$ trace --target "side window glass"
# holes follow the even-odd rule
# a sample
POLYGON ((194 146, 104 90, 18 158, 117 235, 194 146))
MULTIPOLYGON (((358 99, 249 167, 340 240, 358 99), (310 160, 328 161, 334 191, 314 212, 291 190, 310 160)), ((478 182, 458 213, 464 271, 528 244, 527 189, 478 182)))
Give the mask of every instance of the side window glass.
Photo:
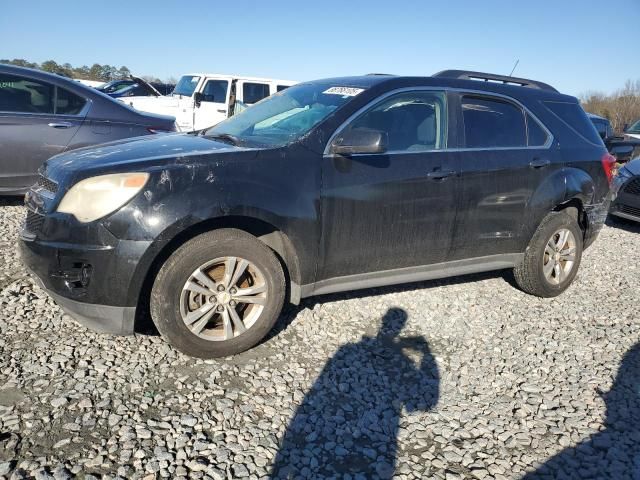
POLYGON ((243 83, 243 102, 246 104, 252 104, 257 102, 270 95, 269 90, 269 84, 253 83, 243 83))
POLYGON ((543 146, 547 143, 548 135, 542 127, 531 115, 527 114, 527 121, 528 143, 529 146, 543 146))
POLYGON ((54 112, 54 85, 17 76, 4 74, 0 74, 0 111, 28 113, 37 113, 50 114, 54 112))
POLYGON ((384 100, 354 120, 348 129, 371 129, 386 133, 388 138, 388 145, 387 150, 391 152, 414 152, 436 150, 446 148, 447 117, 446 96, 443 92, 421 91, 399 93, 384 100))
POLYGON ((228 87, 228 82, 225 80, 208 80, 205 85, 203 91, 202 100, 203 102, 224 103, 226 102, 227 91, 228 87))
POLYGON ((63 115, 76 115, 80 113, 85 106, 86 100, 79 96, 62 88, 58 87, 57 92, 55 113, 63 115))
POLYGON ((465 147, 471 148, 518 147, 527 146, 527 135, 524 115, 522 109, 506 101, 473 96, 463 96, 462 101, 462 108, 465 136, 465 147))
POLYGON ((277 85, 277 92, 280 92, 288 88, 290 86, 282 85, 277 85))

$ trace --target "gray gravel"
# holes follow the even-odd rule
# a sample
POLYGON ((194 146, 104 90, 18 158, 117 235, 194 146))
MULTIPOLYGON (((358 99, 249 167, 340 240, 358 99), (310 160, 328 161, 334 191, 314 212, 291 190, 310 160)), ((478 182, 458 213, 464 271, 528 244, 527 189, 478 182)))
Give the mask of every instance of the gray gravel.
POLYGON ((84 478, 269 478, 272 473, 299 478, 510 478, 560 478, 563 469, 567 478, 640 478, 640 370, 638 306, 640 299, 640 227, 615 223, 605 228, 596 244, 586 252, 576 284, 560 298, 544 300, 528 296, 511 287, 509 274, 480 275, 318 298, 286 311, 272 337, 255 349, 231 358, 214 361, 193 360, 173 350, 157 336, 118 337, 95 334, 74 323, 26 276, 17 256, 17 236, 24 211, 17 201, 0 200, 0 393, 0 477, 49 479, 84 478))

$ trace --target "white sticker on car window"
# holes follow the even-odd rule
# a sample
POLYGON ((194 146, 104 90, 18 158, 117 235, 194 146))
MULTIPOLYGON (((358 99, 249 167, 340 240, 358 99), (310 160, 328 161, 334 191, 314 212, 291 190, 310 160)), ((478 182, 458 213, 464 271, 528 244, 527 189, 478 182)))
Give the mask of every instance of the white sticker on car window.
POLYGON ((365 90, 361 88, 347 87, 331 87, 323 92, 323 94, 328 94, 346 96, 355 96, 365 90))

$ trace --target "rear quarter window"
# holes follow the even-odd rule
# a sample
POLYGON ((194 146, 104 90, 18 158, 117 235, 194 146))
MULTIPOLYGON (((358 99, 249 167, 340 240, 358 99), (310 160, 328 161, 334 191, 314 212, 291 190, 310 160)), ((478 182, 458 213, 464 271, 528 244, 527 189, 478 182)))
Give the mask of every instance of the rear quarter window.
POLYGON ((545 106, 556 116, 581 136, 588 141, 595 144, 602 144, 602 140, 592 121, 588 117, 583 109, 578 103, 563 102, 545 101, 545 106))
POLYGON ((243 83, 243 99, 244 103, 249 104, 254 104, 270 95, 269 88, 269 84, 253 83, 243 83))

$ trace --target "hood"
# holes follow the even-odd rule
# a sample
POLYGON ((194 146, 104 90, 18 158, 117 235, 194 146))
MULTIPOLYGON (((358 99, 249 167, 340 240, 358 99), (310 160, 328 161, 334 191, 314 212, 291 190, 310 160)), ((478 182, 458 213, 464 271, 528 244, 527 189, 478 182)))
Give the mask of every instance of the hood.
POLYGON ((226 152, 248 150, 226 143, 191 134, 160 134, 112 142, 97 146, 78 149, 52 157, 43 165, 43 173, 46 177, 56 180, 71 173, 83 170, 104 172, 121 168, 126 172, 132 168, 147 168, 151 162, 163 164, 167 161, 182 161, 187 164, 189 157, 195 156, 226 152))
POLYGON ((161 96, 162 94, 154 87, 152 85, 141 78, 133 76, 130 77, 137 82, 137 83, 145 85, 147 88, 157 96, 161 96))
POLYGON ((635 160, 630 161, 624 165, 625 168, 630 171, 633 175, 640 176, 640 158, 636 158, 635 160))
POLYGON ((118 98, 117 100, 139 111, 145 112, 176 115, 178 107, 178 99, 172 97, 164 96, 155 97, 151 96, 133 96, 131 97, 126 97, 118 98))

